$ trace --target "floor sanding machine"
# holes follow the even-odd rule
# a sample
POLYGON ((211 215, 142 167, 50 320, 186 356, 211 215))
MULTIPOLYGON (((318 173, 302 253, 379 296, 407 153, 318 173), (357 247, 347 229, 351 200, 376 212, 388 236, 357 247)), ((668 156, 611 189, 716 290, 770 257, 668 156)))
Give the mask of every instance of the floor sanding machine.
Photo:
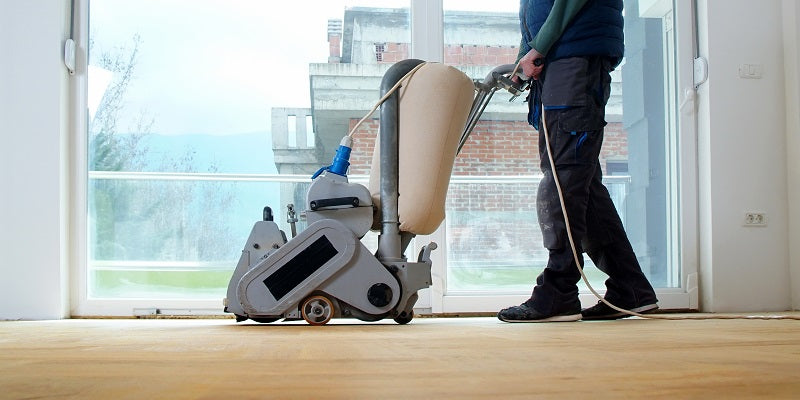
POLYGON ((415 236, 432 233, 444 219, 445 198, 455 158, 495 92, 502 88, 517 96, 526 89, 514 85, 509 77, 515 65, 505 65, 495 68, 481 81, 473 81, 461 71, 446 65, 410 59, 396 63, 388 69, 381 81, 380 130, 374 153, 369 186, 349 182, 347 174, 352 143, 351 134, 343 139, 330 166, 324 167, 314 174, 300 215, 305 217, 307 228, 295 233, 295 210, 291 204, 287 209, 293 237, 289 239, 274 221, 272 210, 265 206, 263 220, 254 224, 228 286, 224 312, 233 313, 238 321, 250 320, 265 323, 281 320, 304 320, 313 325, 324 325, 333 318, 355 318, 366 322, 390 318, 402 325, 412 320, 419 290, 431 286, 431 252, 438 246, 432 242, 423 246, 414 260, 408 260, 404 253, 415 236), (360 240, 371 230, 379 230, 377 251, 373 254, 360 240))

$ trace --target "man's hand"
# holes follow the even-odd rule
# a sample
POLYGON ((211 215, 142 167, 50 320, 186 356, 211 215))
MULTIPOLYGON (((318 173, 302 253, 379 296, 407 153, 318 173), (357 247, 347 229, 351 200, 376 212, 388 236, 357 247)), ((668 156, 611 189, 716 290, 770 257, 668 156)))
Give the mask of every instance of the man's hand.
POLYGON ((545 57, 535 49, 531 49, 527 54, 520 59, 519 63, 522 70, 523 74, 536 80, 538 79, 544 67, 543 62, 545 57), (538 62, 538 66, 536 60, 542 60, 538 62))

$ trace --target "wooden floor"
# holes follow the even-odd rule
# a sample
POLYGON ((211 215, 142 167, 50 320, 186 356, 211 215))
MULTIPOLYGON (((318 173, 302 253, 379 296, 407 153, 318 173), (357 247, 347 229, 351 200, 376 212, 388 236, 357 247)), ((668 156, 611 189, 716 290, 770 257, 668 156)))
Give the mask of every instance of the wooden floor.
POLYGON ((230 320, 72 320, 37 322, 0 322, 0 399, 52 398, 101 399, 229 399, 298 398, 304 399, 473 398, 673 398, 677 399, 800 398, 800 321, 727 320, 717 321, 664 321, 632 319, 618 321, 538 324, 506 324, 491 318, 418 318, 403 327, 389 320, 371 324, 339 319, 326 326, 314 327, 303 323, 237 324, 230 320))

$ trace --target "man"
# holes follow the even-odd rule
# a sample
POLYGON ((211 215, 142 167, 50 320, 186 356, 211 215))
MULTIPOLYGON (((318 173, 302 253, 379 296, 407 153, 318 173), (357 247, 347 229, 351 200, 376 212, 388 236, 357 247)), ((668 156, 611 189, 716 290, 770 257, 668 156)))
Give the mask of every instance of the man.
POLYGON ((610 72, 621 62, 624 50, 622 0, 521 0, 520 15, 522 38, 519 63, 523 74, 535 80, 529 96, 529 121, 539 132, 539 150, 543 177, 537 192, 537 212, 544 243, 550 254, 545 270, 537 278, 531 298, 520 305, 500 310, 498 319, 508 322, 543 322, 622 318, 628 316, 601 303, 581 311, 577 286, 580 276, 568 239, 566 226, 548 157, 541 122, 545 122, 579 260, 582 265, 584 250, 598 267, 607 274, 605 299, 616 306, 641 313, 652 312, 658 308, 655 292, 642 272, 609 194, 602 182, 602 173, 599 158, 605 123, 605 107, 610 94, 610 72))

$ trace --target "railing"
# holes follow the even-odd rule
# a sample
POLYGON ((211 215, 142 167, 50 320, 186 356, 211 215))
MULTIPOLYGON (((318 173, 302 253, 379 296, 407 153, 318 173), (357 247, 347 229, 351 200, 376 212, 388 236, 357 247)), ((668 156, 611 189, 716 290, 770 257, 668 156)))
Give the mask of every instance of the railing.
MULTIPOLYGON (((89 192, 112 191, 120 198, 130 197, 128 206, 122 213, 110 214, 99 206, 100 196, 90 196, 90 240, 89 259, 88 271, 97 297, 126 297, 126 290, 146 296, 152 295, 151 290, 164 290, 172 296, 215 296, 223 291, 227 283, 227 274, 235 265, 241 248, 253 223, 258 219, 267 195, 272 196, 273 207, 278 207, 279 191, 288 190, 296 196, 304 195, 304 188, 291 185, 306 185, 312 182, 309 175, 137 172, 89 171, 89 192), (204 209, 209 201, 206 191, 199 188, 215 187, 236 200, 227 207, 214 204, 216 208, 204 209), (203 280, 201 290, 182 281, 178 276, 193 276, 186 281, 203 280), (169 208, 157 217, 148 216, 141 210, 153 210, 163 206, 169 208), (150 254, 140 248, 148 246, 159 249, 150 254), (170 197, 177 188, 182 188, 182 196, 170 197), (210 228, 203 224, 216 219, 218 223, 210 228), (100 220, 114 228, 102 230, 100 220), (263 187, 263 183, 284 185, 263 187), (159 241, 170 242, 163 247, 159 241), (105 246, 106 256, 100 249, 105 246), (203 252, 213 247, 217 250, 203 252)), ((451 191, 460 186, 492 184, 535 187, 542 175, 499 176, 453 176, 450 181, 451 191)), ((630 176, 610 176, 604 180, 625 221, 624 201, 630 182, 630 176)), ((475 268, 487 263, 467 257, 464 261, 451 260, 456 268, 475 268)), ((349 181, 366 184, 369 177, 364 175, 350 175, 349 181)), ((479 198, 474 205, 474 212, 482 213, 479 198)), ((276 208, 276 224, 286 224, 279 215, 276 208)), ((468 240, 486 240, 486 237, 476 237, 468 240)), ((515 231, 510 229, 504 234, 515 235, 515 231)), ((536 221, 524 221, 528 226, 536 221)), ((304 198, 294 204, 302 204, 304 198)), ((527 265, 521 261, 519 267, 527 265)))
POLYGON ((184 173, 162 172, 130 172, 108 171, 90 171, 88 174, 89 179, 108 180, 152 180, 175 181, 228 181, 251 182, 274 182, 278 183, 289 182, 310 182, 310 176, 304 175, 270 174, 237 174, 215 173, 184 173))
MULTIPOLYGON (((311 182, 310 176, 294 174, 240 174, 218 173, 184 173, 162 172, 131 172, 109 171, 90 171, 88 175, 90 179, 119 180, 166 180, 189 181, 231 181, 254 182, 272 182, 281 183, 286 182, 307 183, 311 182)), ((511 176, 503 175, 471 176, 455 175, 451 177, 450 184, 488 183, 538 183, 544 175, 538 174, 532 175, 511 176)), ((605 185, 626 184, 630 183, 631 177, 627 175, 604 176, 603 181, 605 185)), ((369 176, 365 175, 349 175, 348 179, 352 182, 368 182, 369 176)))

